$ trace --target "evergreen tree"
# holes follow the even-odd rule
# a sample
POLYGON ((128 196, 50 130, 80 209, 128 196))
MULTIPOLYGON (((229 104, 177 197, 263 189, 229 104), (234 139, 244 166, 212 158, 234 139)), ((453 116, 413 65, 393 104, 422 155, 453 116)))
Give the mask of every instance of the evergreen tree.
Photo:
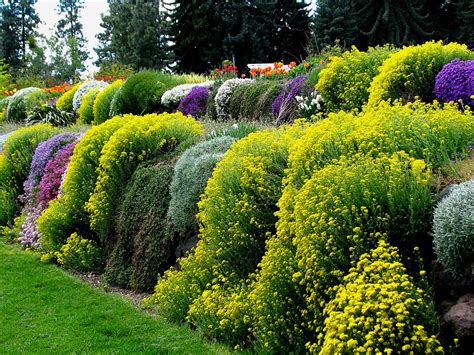
POLYGON ((99 47, 95 49, 99 58, 96 64, 115 62, 130 65, 135 69, 147 68, 164 69, 171 63, 171 53, 169 47, 168 28, 168 23, 166 14, 161 13, 160 2, 156 1, 135 0, 122 2, 116 1, 109 2, 109 13, 102 16, 101 27, 105 30, 96 36, 99 40, 99 47))
POLYGON ((338 40, 343 46, 348 47, 354 43, 358 34, 357 23, 353 9, 350 4, 350 0, 320 0, 314 17, 311 49, 319 52, 325 45, 330 45, 334 43, 338 40))
POLYGON ((3 54, 8 64, 16 71, 21 66, 25 59, 30 37, 34 35, 38 24, 40 20, 35 10, 34 6, 37 0, 6 0, 2 6, 1 37, 2 41, 1 45, 3 54))
POLYGON ((428 0, 423 1, 417 0, 351 0, 351 5, 355 12, 359 30, 363 37, 358 40, 360 46, 363 47, 378 45, 389 43, 399 46, 405 44, 422 42, 430 38, 434 33, 433 28, 434 24, 431 20, 429 11, 426 5, 428 0))
POLYGON ((82 33, 82 25, 79 19, 79 13, 84 7, 84 0, 59 0, 58 8, 58 14, 62 16, 58 22, 56 32, 57 37, 64 39, 68 47, 69 62, 71 63, 70 72, 67 76, 71 79, 80 71, 85 68, 84 63, 89 57, 86 47, 87 42, 82 33))
POLYGON ((474 49, 474 1, 470 0, 454 0, 453 3, 454 7, 456 28, 454 35, 455 40, 459 42, 467 44, 471 49, 474 49))

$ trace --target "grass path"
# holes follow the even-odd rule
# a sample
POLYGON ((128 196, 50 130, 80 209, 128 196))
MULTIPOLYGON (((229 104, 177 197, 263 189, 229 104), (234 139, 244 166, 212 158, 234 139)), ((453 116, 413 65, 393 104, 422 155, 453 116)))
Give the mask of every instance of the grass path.
POLYGON ((171 325, 162 319, 151 316, 133 307, 130 302, 116 295, 108 294, 85 283, 54 266, 41 263, 36 255, 24 252, 16 245, 9 245, 0 240, 0 353, 108 353, 124 353, 195 354, 226 353, 227 349, 219 345, 208 343, 186 328, 171 325))

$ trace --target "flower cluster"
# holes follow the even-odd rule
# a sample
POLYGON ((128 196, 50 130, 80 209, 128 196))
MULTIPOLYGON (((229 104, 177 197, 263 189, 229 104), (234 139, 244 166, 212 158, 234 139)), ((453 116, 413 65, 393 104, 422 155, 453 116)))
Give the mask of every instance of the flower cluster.
POLYGON ((72 269, 80 271, 92 271, 100 269, 101 265, 101 251, 95 242, 81 237, 77 233, 73 233, 67 240, 66 244, 61 247, 60 251, 55 253, 55 256, 59 264, 72 269))
POLYGON ((82 102, 83 96, 89 92, 91 90, 96 88, 101 89, 105 88, 108 84, 107 82, 102 81, 92 80, 79 85, 75 91, 73 98, 72 104, 72 108, 76 113, 79 108, 82 102))
POLYGON ((277 121, 288 120, 292 119, 291 115, 295 111, 291 109, 294 102, 295 97, 299 94, 303 86, 303 84, 308 78, 304 76, 298 76, 287 83, 282 89, 280 93, 274 100, 272 104, 272 111, 274 115, 277 119, 277 121))
POLYGON ((320 354, 349 353, 375 353, 379 351, 385 353, 444 353, 444 349, 434 335, 430 335, 431 320, 435 319, 434 310, 430 303, 426 301, 426 295, 424 291, 416 286, 401 261, 397 248, 391 247, 386 241, 380 241, 375 249, 361 256, 356 266, 350 269, 342 284, 334 288, 336 295, 334 299, 326 305, 325 312, 328 316, 325 322, 325 334, 320 354))
POLYGON ((322 97, 317 91, 313 91, 313 92, 306 96, 296 96, 295 99, 297 103, 298 116, 308 119, 312 118, 312 116, 318 113, 323 111, 324 101, 322 97))
POLYGON ((181 112, 186 115, 190 115, 195 118, 201 117, 205 114, 206 106, 208 100, 210 95, 210 92, 209 88, 201 86, 197 86, 192 88, 190 92, 184 97, 179 104, 178 109, 181 112))
POLYGON ((474 110, 474 60, 461 61, 458 57, 451 62, 445 65, 436 77, 435 86, 435 92, 436 98, 444 102, 448 102, 453 101, 457 102, 461 101, 463 104, 468 105, 474 110))
POLYGON ((208 81, 203 83, 194 83, 178 85, 167 91, 162 95, 161 100, 162 105, 168 108, 173 108, 179 105, 183 98, 189 94, 193 88, 200 87, 208 89, 213 86, 213 81, 208 81))
POLYGON ((241 79, 235 78, 237 79, 230 79, 224 82, 219 88, 215 97, 215 101, 218 119, 225 120, 229 119, 229 104, 232 97, 233 92, 237 87, 250 84, 255 81, 251 79, 241 79))
POLYGON ((65 82, 63 84, 54 86, 49 88, 43 88, 42 90, 48 93, 53 94, 62 93, 66 92, 69 88, 70 87, 69 83, 65 82))
POLYGON ((273 77, 278 76, 280 77, 286 75, 289 71, 295 67, 296 67, 296 62, 291 62, 287 65, 281 62, 276 62, 272 64, 274 65, 263 68, 251 68, 250 73, 253 78, 264 77, 273 77))

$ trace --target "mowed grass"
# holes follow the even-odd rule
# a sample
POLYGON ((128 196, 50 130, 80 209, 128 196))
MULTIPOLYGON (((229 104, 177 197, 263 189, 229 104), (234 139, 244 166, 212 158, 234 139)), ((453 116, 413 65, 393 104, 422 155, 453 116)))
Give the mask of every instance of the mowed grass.
POLYGON ((185 354, 220 354, 230 352, 225 347, 207 342, 196 333, 186 328, 171 325, 164 320, 150 315, 133 307, 130 302, 117 295, 108 294, 99 289, 94 289, 82 281, 66 273, 57 267, 40 262, 36 255, 22 251, 19 246, 6 244, 0 240, 0 353, 113 353, 129 354, 134 353, 185 354))

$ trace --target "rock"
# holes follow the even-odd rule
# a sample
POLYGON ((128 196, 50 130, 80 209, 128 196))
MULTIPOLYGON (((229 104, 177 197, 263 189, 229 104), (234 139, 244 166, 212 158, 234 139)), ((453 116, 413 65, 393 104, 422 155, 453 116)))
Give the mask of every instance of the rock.
POLYGON ((466 294, 458 299, 457 303, 449 309, 449 310, 444 316, 444 321, 449 324, 458 338, 474 337, 474 294, 466 294))

